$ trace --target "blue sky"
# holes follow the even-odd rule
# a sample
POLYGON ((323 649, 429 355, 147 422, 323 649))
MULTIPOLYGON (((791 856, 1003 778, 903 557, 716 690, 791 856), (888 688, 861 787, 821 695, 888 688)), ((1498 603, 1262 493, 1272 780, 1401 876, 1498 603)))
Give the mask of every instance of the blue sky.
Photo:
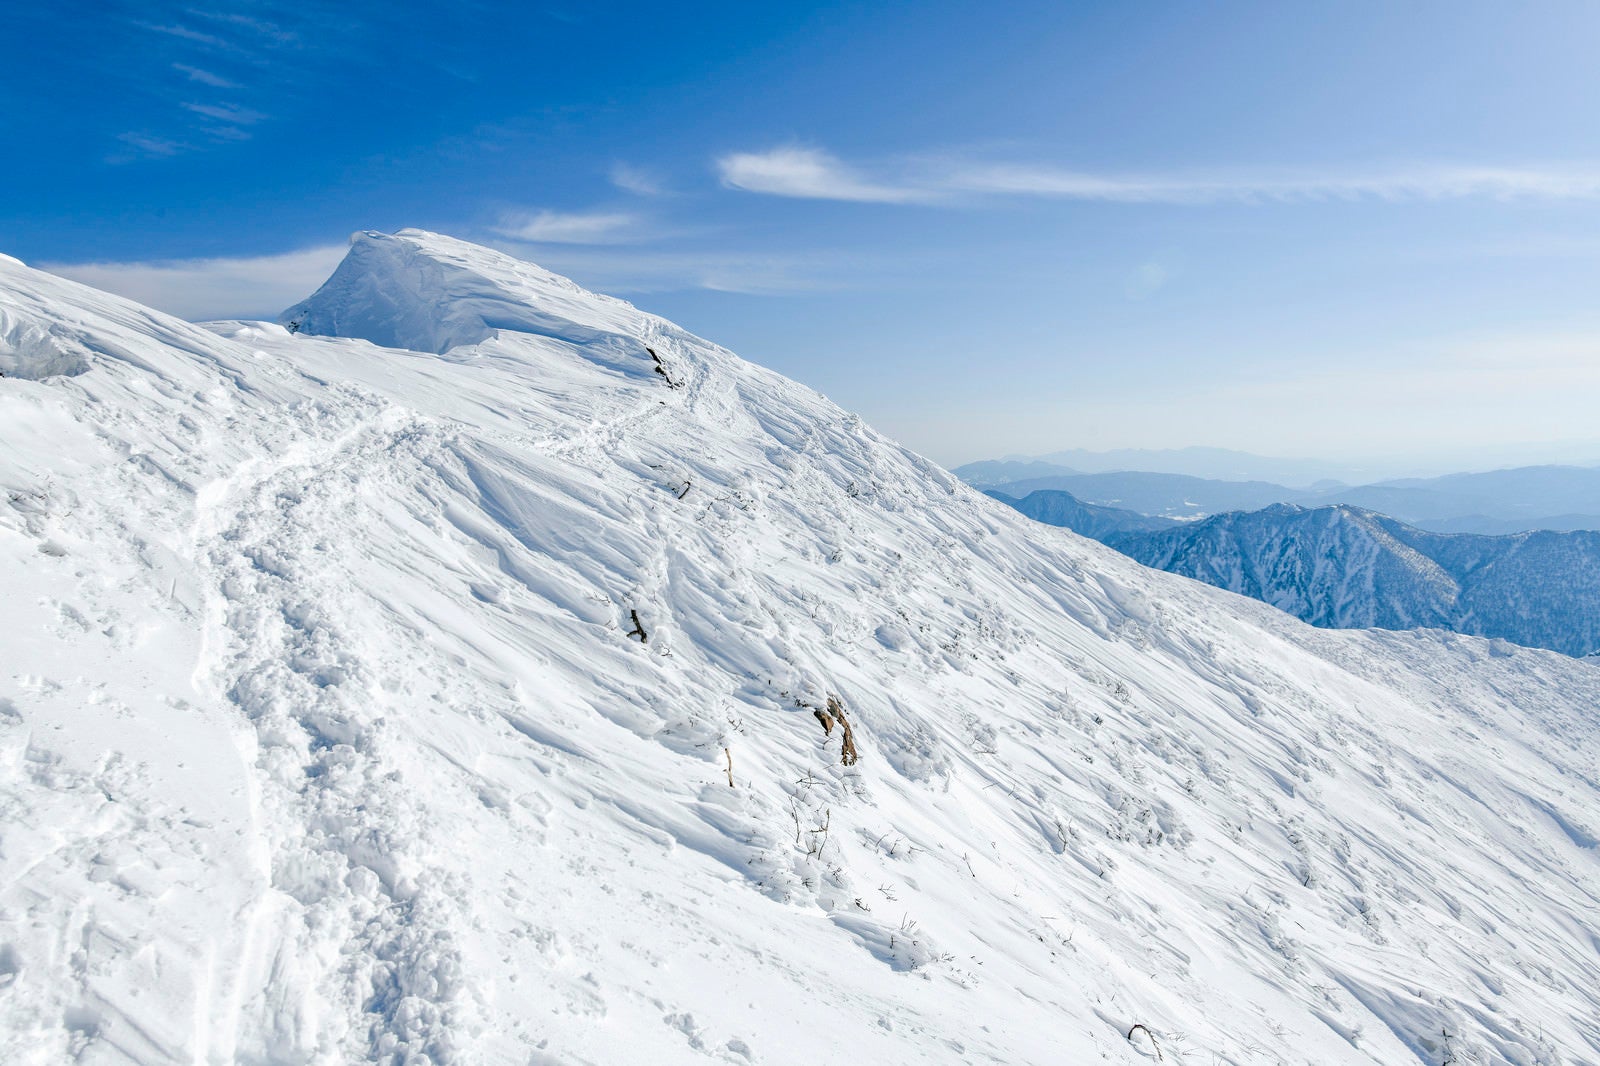
POLYGON ((0 81, 0 250, 191 317, 275 314, 326 276, 351 230, 421 226, 495 244, 642 305, 814 386, 940 462, 1077 447, 1220 445, 1269 453, 1475 465, 1600 454, 1600 64, 1600 6, 1410 3, 647 5, 589 3, 542 8, 466 3, 4 5, 0 33, 12 42, 0 81))

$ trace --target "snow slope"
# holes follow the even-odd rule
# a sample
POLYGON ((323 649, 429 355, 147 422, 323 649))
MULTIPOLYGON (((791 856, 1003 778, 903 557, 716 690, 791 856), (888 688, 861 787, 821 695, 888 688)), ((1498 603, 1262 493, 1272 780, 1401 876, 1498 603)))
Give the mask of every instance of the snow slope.
POLYGON ((656 318, 490 251, 419 231, 356 235, 347 263, 289 322, 193 325, 0 260, 0 558, 7 651, 0 687, 0 1059, 8 1063, 679 1062, 1579 1063, 1600 1061, 1598 665, 1449 634, 1320 632, 1250 601, 1152 570, 1064 531, 1043 531, 810 392, 656 318), (861 759, 847 767, 809 708, 842 697, 861 759))

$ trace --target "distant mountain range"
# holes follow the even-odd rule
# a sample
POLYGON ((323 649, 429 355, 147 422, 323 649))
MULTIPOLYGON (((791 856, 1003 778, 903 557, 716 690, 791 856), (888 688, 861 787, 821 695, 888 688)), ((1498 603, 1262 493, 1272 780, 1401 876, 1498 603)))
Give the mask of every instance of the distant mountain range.
POLYGON ((1458 453, 1453 460, 1427 456, 1381 457, 1349 462, 1267 456, 1217 447, 1189 447, 1177 449, 1118 449, 1099 451, 1072 449, 1041 455, 1013 456, 971 463, 955 471, 971 483, 990 485, 1050 476, 1138 471, 1181 475, 1209 480, 1270 482, 1303 491, 1324 491, 1344 486, 1382 483, 1404 478, 1431 478, 1459 471, 1541 466, 1600 467, 1600 441, 1559 444, 1500 445, 1475 457, 1470 453, 1458 453))
POLYGON ((1420 479, 1403 479, 1358 486, 1339 485, 1300 489, 1265 481, 1235 481, 1147 471, 1085 473, 1056 468, 1057 473, 1044 473, 1048 463, 985 462, 959 468, 954 472, 979 488, 999 490, 1018 500, 1040 490, 1066 491, 1085 503, 1134 511, 1141 514, 1191 520, 1235 510, 1254 510, 1285 502, 1311 508, 1341 505, 1376 511, 1430 532, 1499 535, 1537 529, 1561 530, 1600 529, 1600 467, 1539 466, 1420 479))
POLYGON ((1600 533, 1539 531, 1500 536, 1432 533, 1367 509, 1342 504, 1310 508, 1289 503, 1184 522, 1088 504, 1063 491, 1035 491, 1021 500, 991 489, 989 494, 1042 522, 1072 529, 1115 548, 1148 566, 1187 576, 1269 603, 1312 624, 1330 628, 1440 628, 1583 656, 1600 652, 1600 533))
POLYGON ((1393 468, 1336 463, 1318 460, 1275 458, 1222 448, 1192 447, 1180 449, 1120 449, 1105 451, 1074 449, 1033 457, 980 461, 957 469, 957 474, 969 480, 1012 481, 1065 474, 1110 473, 1134 470, 1177 474, 1212 480, 1241 481, 1265 481, 1306 488, 1320 485, 1375 481, 1398 472, 1393 468))

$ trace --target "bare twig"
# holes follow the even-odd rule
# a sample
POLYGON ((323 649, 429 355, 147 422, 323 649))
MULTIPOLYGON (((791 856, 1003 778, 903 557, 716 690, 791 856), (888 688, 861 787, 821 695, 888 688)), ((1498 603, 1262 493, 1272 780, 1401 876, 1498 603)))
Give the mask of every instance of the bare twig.
POLYGON ((727 758, 727 771, 728 781, 730 788, 735 787, 733 775, 733 767, 731 753, 731 748, 725 747, 725 754, 727 758))
POLYGON ((813 835, 821 834, 821 843, 814 843, 814 850, 808 853, 814 854, 820 858, 826 845, 831 824, 831 808, 825 810, 825 818, 823 824, 817 828, 809 831, 813 835))

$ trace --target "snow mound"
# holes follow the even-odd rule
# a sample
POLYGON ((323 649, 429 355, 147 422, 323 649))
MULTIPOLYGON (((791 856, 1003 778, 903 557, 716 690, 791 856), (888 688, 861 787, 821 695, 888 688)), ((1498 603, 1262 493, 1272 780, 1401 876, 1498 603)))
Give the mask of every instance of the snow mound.
POLYGON ((64 330, 94 358, 59 388, 0 378, 0 617, 8 637, 0 684, 0 1062, 169 1063, 1061 1062, 1584 1063, 1599 1061, 1600 671, 1594 663, 1449 634, 1329 632, 1032 523, 881 436, 820 396, 651 316, 483 248, 409 231, 359 236, 337 275, 279 326, 237 322, 198 328, 40 272, 0 263, 0 312, 64 330), (859 762, 813 712, 842 699, 859 762))

